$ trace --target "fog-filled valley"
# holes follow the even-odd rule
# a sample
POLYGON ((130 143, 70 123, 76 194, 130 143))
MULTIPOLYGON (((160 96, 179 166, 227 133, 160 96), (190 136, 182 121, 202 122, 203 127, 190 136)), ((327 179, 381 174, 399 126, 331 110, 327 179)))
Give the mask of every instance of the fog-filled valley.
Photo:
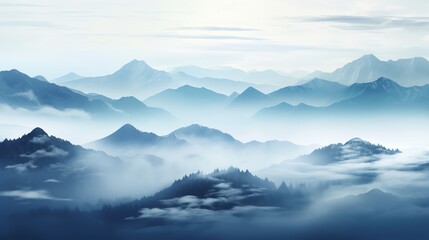
POLYGON ((0 136, 3 140, 0 144, 0 239, 233 239, 427 239, 429 233, 424 226, 429 218, 429 123, 429 80, 426 76, 429 62, 423 58, 383 62, 372 55, 366 55, 332 72, 293 76, 272 71, 250 72, 230 68, 218 69, 184 66, 169 72, 155 69, 143 61, 133 60, 114 73, 98 77, 83 77, 73 73, 51 80, 40 77, 31 77, 18 70, 0 71, 0 136), (393 63, 398 70, 405 64, 418 64, 410 71, 397 73, 388 71, 393 63))

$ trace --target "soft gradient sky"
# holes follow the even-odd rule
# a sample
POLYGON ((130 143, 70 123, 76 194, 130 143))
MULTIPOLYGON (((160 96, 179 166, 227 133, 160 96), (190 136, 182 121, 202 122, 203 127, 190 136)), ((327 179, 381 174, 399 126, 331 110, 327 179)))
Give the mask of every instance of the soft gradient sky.
POLYGON ((372 53, 384 60, 420 56, 429 58, 429 1, 425 0, 348 0, 215 0, 76 0, 72 1, 60 0, 0 1, 0 70, 15 68, 32 75, 41 74, 48 78, 54 78, 72 71, 85 76, 101 75, 113 72, 125 63, 133 59, 143 59, 156 68, 167 69, 180 65, 221 66, 232 66, 244 69, 272 69, 284 71, 304 70, 308 71, 319 70, 329 71, 364 54, 372 53))

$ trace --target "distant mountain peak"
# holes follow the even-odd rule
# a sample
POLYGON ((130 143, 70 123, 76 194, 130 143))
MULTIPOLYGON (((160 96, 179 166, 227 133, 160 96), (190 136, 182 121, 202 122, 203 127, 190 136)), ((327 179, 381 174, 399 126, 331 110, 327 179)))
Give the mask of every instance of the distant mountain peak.
POLYGON ((308 81, 308 82, 303 84, 302 86, 309 87, 322 87, 326 85, 337 85, 341 86, 341 84, 336 82, 330 81, 324 79, 318 78, 313 78, 312 80, 308 81))
POLYGON ((366 54, 362 56, 362 58, 373 59, 380 60, 373 54, 366 54))
POLYGON ((45 77, 41 75, 38 75, 34 77, 36 79, 41 81, 48 82, 48 81, 45 77))
POLYGON ((399 85, 394 81, 385 77, 380 77, 376 80, 375 81, 376 83, 380 83, 384 85, 388 84, 389 85, 399 85))
POLYGON ((253 87, 249 87, 243 91, 242 94, 243 95, 251 95, 249 96, 258 95, 264 95, 264 94, 255 88, 253 87))
POLYGON ((202 89, 207 89, 203 87, 197 88, 199 87, 195 87, 187 84, 182 86, 176 89, 181 90, 185 90, 185 91, 189 90, 202 89))
POLYGON ((265 105, 263 103, 270 101, 271 101, 271 97, 261 92, 253 87, 249 87, 237 96, 231 104, 230 107, 250 107, 252 108, 257 106, 257 104, 260 104, 265 105))
POLYGON ((114 132, 116 133, 120 132, 123 133, 140 132, 139 130, 132 125, 128 123, 126 124, 125 124, 116 131, 114 132))
POLYGON ((63 76, 77 77, 79 77, 81 76, 74 72, 70 72, 67 74, 63 76))
POLYGON ((378 79, 373 82, 369 83, 369 85, 371 88, 384 89, 396 88, 401 87, 399 84, 392 80, 385 77, 379 77, 378 79))
POLYGON ((361 139, 361 138, 356 137, 354 138, 353 138, 349 140, 345 143, 345 145, 349 144, 358 143, 370 143, 361 139))
POLYGON ((79 75, 74 72, 70 72, 65 75, 60 77, 53 80, 53 82, 61 83, 65 83, 71 81, 77 80, 83 78, 83 77, 79 75))
POLYGON ((197 124, 193 124, 186 127, 180 128, 176 130, 169 134, 171 135, 173 134, 179 138, 187 140, 194 137, 214 140, 214 139, 231 142, 238 142, 234 137, 217 129, 211 128, 197 124))
POLYGON ((155 146, 160 147, 182 146, 182 145, 186 144, 186 141, 179 139, 174 135, 160 136, 152 132, 141 131, 130 124, 125 124, 117 130, 111 134, 101 139, 95 141, 88 144, 89 146, 109 152, 115 152, 118 147, 126 148, 130 147, 135 148, 135 147, 142 148, 155 146))
POLYGON ((356 197, 361 200, 369 200, 373 203, 379 202, 378 203, 383 205, 384 206, 387 204, 395 204, 400 203, 398 198, 394 195, 386 192, 378 188, 373 188, 367 192, 357 195, 356 197))
POLYGON ((148 69, 146 68, 152 69, 145 61, 141 60, 140 60, 135 59, 131 61, 124 65, 121 69, 148 69))
POLYGON ((369 191, 363 194, 376 195, 381 195, 379 194, 384 195, 386 194, 386 193, 380 189, 378 188, 374 188, 369 191))
POLYGON ((425 63, 427 64, 429 62, 426 58, 422 57, 416 57, 412 58, 412 63, 418 62, 421 63, 425 63))
POLYGON ((119 102, 127 103, 131 105, 133 104, 146 105, 135 97, 133 96, 124 96, 126 97, 122 97, 117 100, 119 102))
POLYGON ((45 135, 48 136, 48 135, 42 128, 38 127, 34 128, 28 135, 29 136, 41 136, 45 135))
POLYGON ((104 138, 96 141, 97 142, 105 143, 110 144, 125 144, 123 145, 132 144, 147 144, 152 143, 158 139, 161 138, 155 134, 151 132, 144 132, 139 130, 132 125, 128 123, 127 123, 111 134, 104 138))
POLYGON ((208 129, 208 127, 203 126, 199 124, 192 124, 187 127, 187 128, 195 130, 196 129, 208 129))
POLYGON ((122 78, 126 80, 136 80, 149 79, 160 73, 167 73, 160 71, 158 71, 149 66, 145 61, 139 60, 134 59, 123 66, 117 71, 113 74, 114 76, 122 78))
POLYGON ((378 59, 375 55, 371 54, 368 54, 364 55, 358 59, 357 60, 357 61, 361 60, 368 61, 380 61, 380 59, 378 59))
POLYGON ((118 100, 124 100, 135 101, 139 101, 136 97, 132 96, 126 96, 122 97, 118 100))
POLYGON ((81 78, 83 77, 78 74, 74 72, 71 72, 67 74, 62 77, 63 78, 71 78, 69 79, 73 78, 76 79, 81 78))
POLYGON ((23 73, 16 69, 13 69, 9 70, 0 72, 3 73, 9 77, 11 76, 16 77, 29 77, 29 76, 23 73))

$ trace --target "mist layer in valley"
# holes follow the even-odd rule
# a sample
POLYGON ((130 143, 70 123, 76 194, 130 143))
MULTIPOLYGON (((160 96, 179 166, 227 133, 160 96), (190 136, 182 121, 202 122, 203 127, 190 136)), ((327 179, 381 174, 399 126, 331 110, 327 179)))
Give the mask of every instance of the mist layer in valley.
POLYGON ((372 55, 366 55, 330 73, 318 72, 296 76, 273 71, 247 72, 236 69, 211 69, 186 66, 168 72, 152 68, 146 62, 133 60, 113 73, 97 77, 83 77, 73 73, 49 81, 41 76, 31 77, 17 70, 0 71, 0 130, 0 181, 0 239, 233 239, 241 238, 254 239, 427 239, 429 232, 424 226, 429 218, 429 155, 428 150, 429 91, 427 75, 428 62, 422 58, 382 61, 372 55))

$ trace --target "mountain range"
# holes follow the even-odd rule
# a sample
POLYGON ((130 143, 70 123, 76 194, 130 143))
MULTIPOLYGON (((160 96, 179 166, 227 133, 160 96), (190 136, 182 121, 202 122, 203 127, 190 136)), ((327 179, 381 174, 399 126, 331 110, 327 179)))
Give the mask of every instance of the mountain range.
MULTIPOLYGON (((84 77, 71 73, 53 80, 56 83, 88 93, 97 93, 112 97, 133 96, 144 99, 167 89, 172 89, 187 85, 199 88, 206 88, 227 95, 236 92, 242 92, 247 88, 252 87, 264 92, 271 92, 280 87, 300 85, 315 78, 336 82, 348 86, 353 84, 370 82, 381 77, 392 79, 402 86, 421 86, 429 83, 429 63, 426 59, 419 57, 405 59, 382 61, 373 55, 365 55, 330 73, 318 71, 305 76, 299 85, 299 78, 269 70, 248 72, 242 70, 231 68, 210 69, 193 66, 178 67, 170 73, 152 68, 145 61, 135 60, 128 63, 112 74, 96 77, 84 77)), ((307 99, 309 105, 332 103, 332 99, 326 103, 320 103, 307 99)), ((293 105, 293 95, 288 97, 293 105)), ((284 95, 287 90, 275 94, 284 95)))
MULTIPOLYGON (((348 87, 337 87, 335 91, 331 92, 330 99, 335 99, 336 102, 328 106, 322 107, 316 107, 301 103, 294 106, 288 103, 284 102, 274 106, 262 109, 253 117, 256 119, 261 119, 274 117, 276 118, 290 116, 298 114, 362 114, 385 113, 392 113, 405 112, 425 114, 429 113, 429 85, 410 87, 404 87, 389 79, 381 77, 375 81, 367 83, 355 83, 348 87)), ((331 84, 330 82, 322 81, 326 84, 331 84)))
POLYGON ((269 141, 263 142, 253 141, 245 143, 239 141, 232 136, 217 129, 211 128, 197 124, 193 124, 188 126, 177 129, 164 136, 159 136, 153 133, 145 132, 139 130, 130 124, 126 124, 121 127, 111 134, 105 137, 87 144, 87 146, 97 147, 95 148, 102 150, 112 147, 118 147, 122 148, 127 147, 135 147, 164 146, 168 147, 177 146, 175 147, 185 146, 187 143, 199 145, 201 144, 220 145, 253 149, 256 149, 266 144, 272 147, 276 145, 286 151, 290 151, 294 148, 301 149, 302 152, 315 147, 313 146, 300 146, 287 141, 269 141))
MULTIPOLYGON (((122 97, 118 99, 114 99, 98 94, 87 94, 51 83, 32 78, 16 70, 0 72, 0 102, 15 108, 23 108, 35 110, 45 107, 51 107, 58 110, 74 109, 83 111, 95 117, 107 116, 117 118, 128 118, 152 120, 174 121, 174 117, 169 112, 182 119, 200 121, 199 117, 212 118, 222 116, 227 118, 242 115, 247 118, 255 115, 253 119, 288 116, 292 113, 306 114, 361 113, 370 114, 374 112, 410 112, 425 113, 429 112, 429 85, 409 87, 404 87, 389 79, 382 77, 372 82, 366 83, 357 83, 347 86, 321 79, 314 79, 302 85, 285 87, 266 94, 253 87, 249 87, 239 94, 235 92, 229 96, 215 92, 203 87, 199 88, 187 85, 174 89, 167 89, 146 99, 144 103, 134 97, 122 97)), ((140 76, 138 71, 131 76, 140 76)))
POLYGON ((97 149, 107 149, 112 148, 114 149, 119 148, 122 150, 129 148, 138 148, 161 147, 179 147, 188 143, 183 140, 179 139, 173 134, 165 136, 159 136, 154 133, 150 132, 144 132, 140 131, 130 124, 126 124, 111 134, 103 138, 93 142, 87 144, 86 146, 97 149))
POLYGON ((420 86, 429 84, 429 61, 421 57, 417 57, 405 59, 383 61, 371 54, 365 55, 347 64, 331 73, 315 72, 305 77, 305 79, 312 79, 316 77, 319 78, 337 82, 346 85, 350 85, 356 83, 364 83, 373 81, 378 78, 383 77, 395 80, 400 85, 409 87, 412 86, 420 86))
POLYGON ((209 77, 205 76, 201 77, 190 75, 180 71, 170 73, 163 71, 157 70, 149 66, 146 62, 138 60, 133 60, 125 65, 115 72, 108 75, 96 77, 82 77, 74 73, 70 73, 62 77, 55 79, 54 82, 86 93, 96 93, 105 95, 111 97, 118 98, 124 96, 133 96, 144 99, 167 89, 178 88, 186 85, 190 85, 197 88, 207 88, 228 95, 235 91, 242 91, 248 87, 252 86, 269 91, 274 90, 276 87, 267 83, 256 84, 246 81, 235 81, 230 79, 209 77))
POLYGON ((279 73, 275 71, 271 70, 259 71, 251 71, 247 72, 239 69, 228 67, 213 69, 194 66, 183 66, 175 69, 174 72, 182 72, 196 77, 203 78, 207 78, 228 79, 236 81, 252 83, 253 84, 258 84, 280 86, 291 85, 295 84, 299 80, 296 77, 286 74, 279 73))
POLYGON ((145 104, 133 97, 123 97, 117 100, 111 99, 101 95, 87 95, 83 93, 45 81, 41 81, 30 77, 16 70, 0 71, 0 103, 6 104, 15 108, 23 108, 32 110, 36 110, 45 107, 50 107, 59 110, 65 110, 74 109, 83 111, 95 117, 99 117, 108 116, 113 118, 134 117, 142 119, 160 119, 171 120, 175 118, 166 111, 161 109, 148 107, 145 104))
POLYGON ((211 164, 215 161, 219 162, 213 152, 217 152, 222 151, 222 155, 228 166, 235 164, 244 156, 246 157, 243 161, 248 165, 261 166, 268 163, 280 162, 287 156, 291 158, 308 153, 317 147, 314 145, 299 145, 286 141, 268 141, 264 142, 254 141, 244 143, 236 139, 229 134, 216 129, 194 124, 177 129, 164 136, 159 136, 153 133, 140 131, 130 124, 125 124, 113 133, 101 139, 86 144, 83 146, 103 151, 111 155, 123 158, 144 159, 156 157, 158 160, 166 158, 183 159, 179 161, 198 161, 199 164, 205 161, 211 164), (174 149, 174 156, 166 155, 166 152, 170 152, 174 149), (260 161, 262 157, 265 161, 260 161))

